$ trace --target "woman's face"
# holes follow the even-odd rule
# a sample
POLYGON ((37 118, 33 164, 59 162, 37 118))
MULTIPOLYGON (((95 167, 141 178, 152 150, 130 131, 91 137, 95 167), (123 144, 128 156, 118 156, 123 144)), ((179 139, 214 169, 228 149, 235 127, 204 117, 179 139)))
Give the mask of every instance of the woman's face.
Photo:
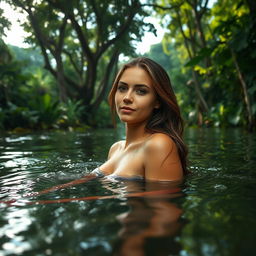
POLYGON ((117 86, 117 90, 115 94, 115 104, 117 113, 121 121, 125 122, 129 124, 133 124, 147 122, 151 115, 154 108, 158 108, 159 104, 157 100, 157 97, 153 87, 153 83, 150 77, 146 71, 139 67, 132 67, 126 69, 121 76, 117 86))

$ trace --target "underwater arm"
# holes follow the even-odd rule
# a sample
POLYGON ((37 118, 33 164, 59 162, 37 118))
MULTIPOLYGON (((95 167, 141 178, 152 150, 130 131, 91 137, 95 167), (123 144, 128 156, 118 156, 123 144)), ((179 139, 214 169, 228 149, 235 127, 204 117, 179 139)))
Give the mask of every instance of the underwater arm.
POLYGON ((35 196, 49 193, 53 191, 61 189, 72 186, 84 183, 91 180, 96 178, 98 177, 97 175, 92 173, 93 174, 89 174, 81 178, 67 183, 54 186, 38 192, 33 192, 28 194, 27 193, 25 197, 35 196))

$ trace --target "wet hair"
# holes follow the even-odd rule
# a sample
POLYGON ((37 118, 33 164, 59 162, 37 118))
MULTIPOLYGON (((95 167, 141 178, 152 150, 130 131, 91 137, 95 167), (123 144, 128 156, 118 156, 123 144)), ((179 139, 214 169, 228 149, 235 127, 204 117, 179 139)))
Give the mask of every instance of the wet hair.
POLYGON ((162 68, 163 67, 151 59, 144 57, 139 57, 122 66, 115 79, 111 90, 108 98, 111 109, 113 115, 116 115, 115 99, 115 95, 117 90, 118 83, 122 75, 126 69, 133 67, 137 67, 141 68, 146 71, 152 80, 154 89, 157 96, 158 102, 160 103, 160 107, 153 110, 151 117, 146 125, 146 130, 151 133, 162 133, 166 134, 173 139, 177 147, 183 170, 184 174, 187 174, 187 148, 182 138, 184 126, 177 100, 172 87, 170 79, 166 71, 162 68))

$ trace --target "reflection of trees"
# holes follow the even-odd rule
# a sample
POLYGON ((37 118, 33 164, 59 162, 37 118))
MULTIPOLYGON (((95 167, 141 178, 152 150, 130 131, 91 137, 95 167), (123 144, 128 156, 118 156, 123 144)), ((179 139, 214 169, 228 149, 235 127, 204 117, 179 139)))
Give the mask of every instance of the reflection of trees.
MULTIPOLYGON (((130 210, 116 217, 122 226, 118 233, 119 239, 114 250, 113 255, 168 255, 171 253, 177 254, 181 249, 181 245, 175 240, 175 238, 181 229, 183 224, 179 219, 183 211, 174 203, 170 201, 170 197, 174 197, 178 195, 171 194, 163 197, 146 197, 128 198, 127 204, 130 208, 130 210)), ((134 185, 133 183, 132 189, 134 189, 134 185)))

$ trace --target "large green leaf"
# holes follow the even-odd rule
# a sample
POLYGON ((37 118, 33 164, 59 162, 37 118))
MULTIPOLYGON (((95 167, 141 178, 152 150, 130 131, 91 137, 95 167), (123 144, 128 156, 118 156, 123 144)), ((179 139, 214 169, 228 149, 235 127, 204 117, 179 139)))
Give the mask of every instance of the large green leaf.
POLYGON ((185 64, 186 67, 191 67, 196 65, 206 58, 210 56, 213 50, 213 48, 203 48, 198 52, 197 56, 194 57, 185 64))

